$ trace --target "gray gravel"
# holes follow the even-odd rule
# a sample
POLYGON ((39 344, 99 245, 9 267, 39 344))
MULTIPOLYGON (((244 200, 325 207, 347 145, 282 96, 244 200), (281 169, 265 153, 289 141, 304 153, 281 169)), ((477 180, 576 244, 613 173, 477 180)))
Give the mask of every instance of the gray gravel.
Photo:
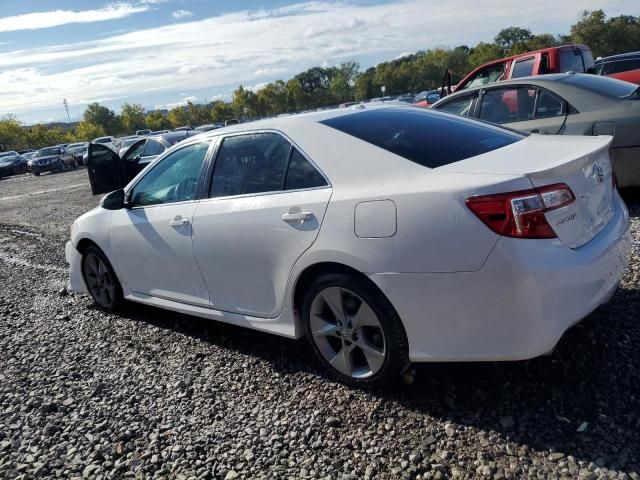
POLYGON ((303 341, 297 342, 133 304, 124 316, 112 316, 95 309, 86 296, 59 294, 67 278, 63 249, 73 218, 98 202, 89 193, 85 170, 61 174, 0 180, 0 478, 317 478, 640 478, 640 370, 638 308, 640 304, 640 204, 632 204, 635 245, 633 263, 612 301, 567 333, 553 355, 526 362, 498 364, 449 364, 417 366, 415 383, 389 391, 358 391, 324 378, 303 341))

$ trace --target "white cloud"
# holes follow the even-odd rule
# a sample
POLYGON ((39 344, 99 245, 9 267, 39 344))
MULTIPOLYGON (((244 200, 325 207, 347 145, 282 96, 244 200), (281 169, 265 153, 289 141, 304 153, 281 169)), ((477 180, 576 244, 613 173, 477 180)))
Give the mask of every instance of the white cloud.
POLYGON ((79 11, 65 10, 57 10, 45 12, 36 12, 13 16, 0 18, 0 32, 41 29, 76 23, 90 23, 123 18, 138 13, 148 10, 148 6, 140 5, 135 6, 128 3, 115 3, 100 9, 79 11))
MULTIPOLYGON (((531 29, 534 33, 564 31, 578 20, 582 9, 603 8, 609 16, 637 11, 637 0, 584 0, 578 9, 573 2, 558 3, 554 0, 521 1, 483 0, 470 4, 464 0, 397 0, 386 3, 370 2, 353 4, 328 0, 320 0, 267 10, 233 12, 205 19, 171 24, 88 41, 28 49, 0 52, 0 112, 46 116, 41 111, 60 107, 61 98, 67 98, 72 105, 101 98, 121 99, 128 96, 133 101, 145 101, 144 96, 154 95, 153 103, 164 103, 163 98, 180 98, 186 103, 187 96, 179 96, 179 92, 229 92, 239 85, 287 78, 307 68, 321 64, 332 65, 347 59, 390 59, 401 53, 443 45, 453 46, 491 40, 500 29, 510 25, 520 25, 531 29), (544 22, 550 10, 554 12, 554 23, 560 19, 564 22, 550 28, 544 22)), ((12 24, 3 20, 0 25, 12 24)))
POLYGON ((193 16, 193 12, 188 10, 182 9, 177 10, 172 12, 172 16, 177 19, 181 19, 191 17, 193 16))
POLYGON ((156 105, 155 108, 156 110, 161 109, 172 109, 177 107, 186 106, 189 102, 194 103, 196 103, 196 97, 191 95, 192 96, 187 96, 175 102, 168 103, 164 105, 156 105))

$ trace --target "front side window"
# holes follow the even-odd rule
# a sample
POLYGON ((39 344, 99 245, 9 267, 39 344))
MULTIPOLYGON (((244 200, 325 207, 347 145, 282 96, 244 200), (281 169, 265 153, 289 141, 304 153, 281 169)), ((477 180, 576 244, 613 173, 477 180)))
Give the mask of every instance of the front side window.
POLYGON ((130 193, 132 206, 146 206, 192 200, 195 198, 196 189, 201 170, 209 145, 208 143, 197 143, 173 152, 158 163, 136 184, 130 193))
POLYGON ((518 78, 533 75, 533 70, 535 61, 535 57, 531 57, 526 59, 516 61, 514 65, 512 73, 511 78, 518 78))
POLYGON ((504 79, 504 64, 500 63, 486 68, 477 73, 463 88, 466 88, 483 85, 504 79))
POLYGON ((460 96, 442 104, 437 107, 438 110, 453 114, 467 116, 472 116, 473 112, 473 105, 476 98, 478 94, 473 94, 460 96))
POLYGON ((216 157, 210 191, 210 197, 218 197, 278 191, 282 190, 287 165, 290 153, 291 144, 279 134, 273 133, 259 133, 234 136, 225 138, 216 157))
POLYGON ((637 69, 640 69, 640 57, 635 59, 631 59, 612 61, 604 64, 600 74, 607 75, 624 72, 637 69))
POLYGON ((145 147, 145 140, 142 140, 137 143, 132 145, 126 152, 124 159, 128 161, 133 161, 137 157, 141 157, 145 147))
POLYGON ((524 87, 512 87, 508 88, 499 88, 488 90, 484 93, 481 100, 479 118, 486 121, 499 124, 529 120, 533 119, 533 114, 535 99, 535 89, 524 87))

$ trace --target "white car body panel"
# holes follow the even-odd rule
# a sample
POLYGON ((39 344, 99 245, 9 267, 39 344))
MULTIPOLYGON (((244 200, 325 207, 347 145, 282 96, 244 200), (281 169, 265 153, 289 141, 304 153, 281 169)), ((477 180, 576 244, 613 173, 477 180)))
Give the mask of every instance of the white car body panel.
POLYGON ((331 187, 301 191, 278 192, 274 194, 216 198, 200 201, 197 207, 193 224, 193 246, 195 257, 211 295, 211 308, 224 311, 269 318, 277 316, 281 311, 288 278, 293 264, 314 242, 320 229, 331 193, 331 187), (283 220, 282 215, 288 212, 308 212, 312 218, 304 222, 283 220))
POLYGON ((551 350, 565 330, 611 297, 629 260, 629 223, 625 205, 611 186, 610 168, 601 172, 610 189, 590 193, 593 188, 581 189, 579 179, 594 162, 604 164, 609 138, 532 136, 492 152, 434 169, 427 168, 317 122, 338 114, 331 111, 273 119, 211 131, 188 139, 187 143, 240 131, 270 130, 284 133, 328 177, 331 188, 202 200, 145 209, 158 225, 147 230, 131 230, 133 210, 112 212, 99 208, 79 218, 73 226, 71 243, 66 249, 71 268, 69 289, 86 292, 79 270, 79 243, 89 240, 97 244, 109 258, 123 286, 125 298, 179 312, 214 319, 295 338, 304 334, 293 300, 298 279, 310 267, 323 263, 339 264, 357 270, 372 280, 396 309, 407 333, 412 361, 517 360, 542 354, 551 350), (488 229, 464 203, 471 196, 518 191, 553 183, 568 183, 575 192, 579 216, 602 215, 604 220, 564 226, 553 224, 573 212, 569 209, 549 212, 547 218, 560 238, 541 240, 505 238, 488 229), (297 230, 279 218, 293 207, 312 212, 317 222, 311 229, 297 230), (167 222, 179 214, 192 224, 182 238, 167 222), (355 214, 362 202, 373 202, 363 216, 355 214), (381 224, 375 224, 375 205, 381 207, 381 224), (389 202, 395 206, 395 228, 391 228, 393 213, 389 202))

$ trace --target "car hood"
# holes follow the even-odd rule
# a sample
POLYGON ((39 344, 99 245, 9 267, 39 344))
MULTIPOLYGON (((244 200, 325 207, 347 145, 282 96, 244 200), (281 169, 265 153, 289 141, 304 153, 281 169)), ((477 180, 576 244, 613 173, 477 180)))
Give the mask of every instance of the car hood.
POLYGON ((0 160, 0 167, 3 167, 12 165, 17 162, 17 159, 12 159, 10 160, 0 160))
POLYGON ((48 159, 58 158, 59 156, 59 154, 54 154, 56 155, 50 155, 46 156, 36 157, 32 158, 32 161, 38 161, 48 159))

